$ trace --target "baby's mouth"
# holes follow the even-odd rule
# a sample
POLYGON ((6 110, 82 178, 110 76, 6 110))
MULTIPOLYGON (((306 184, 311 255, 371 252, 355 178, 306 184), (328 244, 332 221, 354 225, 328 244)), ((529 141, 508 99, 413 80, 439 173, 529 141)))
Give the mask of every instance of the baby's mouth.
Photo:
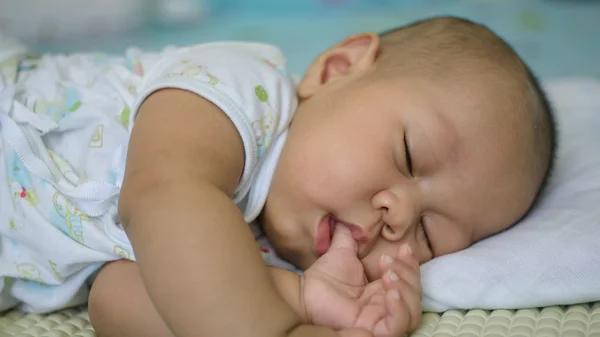
POLYGON ((315 252, 318 258, 319 257, 326 253, 330 248, 335 229, 338 224, 346 227, 351 230, 352 235, 358 246, 359 255, 364 254, 364 250, 369 243, 369 238, 361 227, 357 225, 341 221, 332 215, 327 213, 320 221, 317 228, 315 238, 315 252))
POLYGON ((315 252, 318 258, 319 257, 326 253, 330 248, 333 235, 337 221, 332 215, 328 214, 322 218, 317 227, 315 238, 315 252))

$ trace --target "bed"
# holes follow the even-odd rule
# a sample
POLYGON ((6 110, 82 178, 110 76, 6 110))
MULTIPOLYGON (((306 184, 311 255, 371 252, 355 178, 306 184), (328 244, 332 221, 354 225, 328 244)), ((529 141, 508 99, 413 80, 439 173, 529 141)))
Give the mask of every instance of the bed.
MULTIPOLYGON (((152 28, 145 32, 136 32, 112 38, 84 39, 69 43, 57 41, 32 43, 38 51, 101 50, 119 52, 132 43, 146 49, 158 49, 167 44, 178 45, 224 39, 259 40, 279 45, 289 55, 290 68, 301 74, 317 52, 346 35, 361 30, 380 30, 430 15, 441 14, 454 14, 463 15, 488 24, 506 38, 543 79, 577 75, 585 75, 600 78, 600 68, 596 65, 600 57, 600 41, 597 33, 600 29, 600 3, 579 1, 569 4, 565 1, 525 1, 521 3, 505 1, 465 1, 461 2, 448 2, 440 6, 399 8, 385 13, 349 14, 340 18, 336 27, 331 27, 331 18, 323 15, 304 19, 287 17, 265 20, 259 17, 210 17, 199 27, 162 29, 152 28), (280 26, 283 21, 288 25, 280 26)), ((449 310, 442 313, 425 313, 421 325, 411 336, 416 337, 434 336, 439 337, 454 336, 467 337, 590 336, 600 337, 600 302, 565 306, 552 306, 515 310, 449 310)), ((85 306, 44 315, 10 311, 0 315, 0 337, 39 337, 95 336, 85 306)))
MULTIPOLYGON (((458 310, 451 310, 442 314, 432 313, 425 313, 421 324, 417 330, 412 333, 410 337, 473 337, 477 336, 488 337, 531 337, 535 336, 546 337, 560 336, 577 337, 600 337, 600 302, 561 307, 555 306, 541 308, 514 310, 495 310, 491 311, 479 310, 462 311, 458 310)), ((74 308, 46 315, 26 314, 16 311, 11 311, 0 317, 0 337, 65 337, 69 336, 84 337, 93 337, 95 334, 89 322, 86 308, 74 308)))

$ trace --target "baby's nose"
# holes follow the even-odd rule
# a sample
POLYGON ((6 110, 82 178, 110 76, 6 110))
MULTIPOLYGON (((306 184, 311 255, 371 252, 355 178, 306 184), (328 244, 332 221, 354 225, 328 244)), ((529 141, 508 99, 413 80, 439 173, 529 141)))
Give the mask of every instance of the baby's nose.
POLYGON ((407 229, 411 227, 411 224, 416 223, 417 213, 415 203, 406 195, 402 193, 396 193, 388 190, 378 193, 373 199, 373 206, 380 210, 383 214, 382 218, 384 223, 381 227, 381 234, 387 241, 398 241, 404 236, 407 229))

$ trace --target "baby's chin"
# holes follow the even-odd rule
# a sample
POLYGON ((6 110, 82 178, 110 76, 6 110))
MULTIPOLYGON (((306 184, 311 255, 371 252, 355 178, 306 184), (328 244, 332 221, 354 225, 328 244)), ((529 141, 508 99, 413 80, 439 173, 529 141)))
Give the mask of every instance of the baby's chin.
POLYGON ((305 270, 309 268, 315 262, 317 258, 313 254, 309 254, 289 249, 283 248, 279 248, 275 245, 272 244, 274 248, 277 255, 282 259, 300 269, 305 270))
POLYGON ((305 270, 309 268, 317 259, 312 249, 307 249, 299 245, 299 240, 295 240, 285 237, 269 226, 263 226, 263 230, 278 257, 300 269, 305 270))

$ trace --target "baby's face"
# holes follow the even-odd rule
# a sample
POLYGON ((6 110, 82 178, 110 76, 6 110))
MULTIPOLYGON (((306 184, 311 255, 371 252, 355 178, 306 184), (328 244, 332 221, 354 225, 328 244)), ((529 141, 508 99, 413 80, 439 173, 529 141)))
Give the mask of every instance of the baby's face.
POLYGON ((385 81, 375 83, 358 81, 327 86, 319 93, 302 102, 293 122, 276 170, 262 220, 268 235, 281 256, 300 267, 307 268, 329 248, 331 229, 337 221, 350 227, 359 246, 359 254, 369 279, 380 278, 377 263, 382 254, 394 256, 401 245, 408 242, 419 262, 423 263, 435 257, 461 250, 481 239, 507 228, 524 214, 534 198, 537 187, 522 169, 524 152, 511 137, 516 126, 469 102, 471 91, 460 97, 433 84, 415 80, 385 81))

